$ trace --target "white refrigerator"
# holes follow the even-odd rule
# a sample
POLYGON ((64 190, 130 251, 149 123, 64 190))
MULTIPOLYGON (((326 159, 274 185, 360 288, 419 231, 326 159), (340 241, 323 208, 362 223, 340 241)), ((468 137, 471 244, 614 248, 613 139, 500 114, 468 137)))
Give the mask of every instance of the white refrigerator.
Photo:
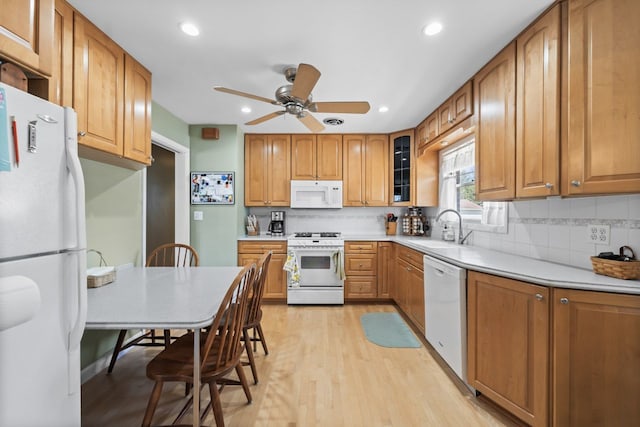
POLYGON ((80 342, 86 321, 86 245, 84 187, 83 175, 77 153, 77 116, 71 108, 63 108, 9 86, 0 83, 0 427, 27 427, 36 426, 63 427, 80 426, 80 342), (19 159, 17 164, 16 147, 19 159))

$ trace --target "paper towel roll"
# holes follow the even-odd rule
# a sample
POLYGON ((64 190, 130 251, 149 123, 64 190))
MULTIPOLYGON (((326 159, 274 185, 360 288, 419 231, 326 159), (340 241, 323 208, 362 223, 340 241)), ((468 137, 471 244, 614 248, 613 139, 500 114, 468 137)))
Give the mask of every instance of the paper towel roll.
POLYGON ((0 331, 11 328, 26 322, 33 318, 39 310, 41 302, 41 298, 39 289, 36 283, 32 280, 23 276, 10 276, 0 278, 0 331))

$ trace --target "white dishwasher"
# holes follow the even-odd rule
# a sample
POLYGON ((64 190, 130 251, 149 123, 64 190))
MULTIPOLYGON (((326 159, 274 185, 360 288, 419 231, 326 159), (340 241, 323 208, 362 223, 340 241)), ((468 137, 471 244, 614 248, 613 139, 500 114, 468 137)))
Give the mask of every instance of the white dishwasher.
POLYGON ((424 287, 425 309, 425 337, 433 347, 460 378, 467 384, 466 353, 466 270, 429 256, 424 255, 424 287))

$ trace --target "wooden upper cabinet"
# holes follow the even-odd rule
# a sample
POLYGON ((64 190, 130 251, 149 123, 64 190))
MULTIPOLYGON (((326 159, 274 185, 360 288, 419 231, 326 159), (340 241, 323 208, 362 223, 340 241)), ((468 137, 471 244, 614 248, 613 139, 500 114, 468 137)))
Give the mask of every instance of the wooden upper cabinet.
POLYGON ((390 195, 389 196, 389 204, 397 206, 408 206, 414 204, 415 196, 415 163, 414 134, 414 130, 408 130, 394 133, 390 135, 389 166, 390 173, 389 180, 390 195))
POLYGON ((468 117, 472 115, 473 103, 472 104, 473 94, 472 80, 471 80, 466 83, 438 108, 437 113, 438 128, 433 138, 445 132, 468 117))
POLYGON ((342 135, 336 134, 317 134, 317 179, 322 180, 342 180, 343 165, 342 160, 343 151, 342 148, 343 139, 342 135))
POLYGON ((365 159, 365 205, 370 206, 388 206, 388 162, 389 142, 387 135, 367 135, 366 142, 365 159))
POLYGON ((291 152, 291 140, 290 135, 270 135, 250 134, 245 136, 245 206, 290 206, 291 152))
POLYGON ((487 397, 532 426, 549 426, 549 383, 550 367, 549 363, 550 311, 549 288, 496 276, 469 271, 467 284, 467 322, 468 382, 487 397))
POLYGON ((516 73, 515 69, 516 45, 513 41, 476 74, 474 99, 477 124, 476 131, 476 191, 478 200, 503 200, 515 198, 515 109, 516 73))
POLYGON ((453 115, 452 110, 452 106, 450 100, 448 100, 440 106, 437 110, 438 125, 440 132, 444 133, 448 130, 453 126, 452 115, 453 115))
POLYGON ((344 163, 343 172, 343 206, 388 206, 388 135, 343 135, 343 159, 344 163))
POLYGON ((292 158, 291 163, 291 179, 306 180, 342 180, 342 135, 334 134, 323 134, 313 135, 305 134, 297 135, 292 135, 291 146, 291 154, 292 158))
POLYGON ((562 193, 568 195, 640 192, 640 40, 640 32, 637 21, 640 14, 640 2, 636 0, 575 0, 568 3, 568 100, 566 144, 562 144, 564 161, 562 193))
POLYGON ((0 53, 4 56, 21 65, 49 77, 52 71, 54 11, 54 0, 0 0, 0 53))
POLYGON ((74 20, 74 83, 73 106, 77 113, 78 119, 79 144, 117 155, 123 155, 124 61, 124 52, 119 46, 92 24, 80 15, 75 13, 74 20))
POLYGON ((434 140, 440 133, 438 122, 438 118, 437 114, 432 114, 425 119, 425 142, 428 143, 434 140))
POLYGON ((151 92, 151 73, 131 56, 125 54, 125 59, 124 134, 124 157, 128 158, 147 165, 151 165, 151 107, 152 103, 151 92))
POLYGON ((364 181, 365 177, 364 162, 364 156, 366 136, 351 134, 343 136, 343 178, 343 206, 364 206, 364 181))
POLYGON ((559 194, 560 144, 560 101, 561 5, 557 5, 517 38, 517 74, 516 163, 516 197, 541 197, 559 194))
POLYGON ((570 427, 597 426, 640 426, 640 377, 638 370, 640 363, 640 296, 555 288, 553 292, 553 367, 553 390, 554 400, 553 425, 570 427))
MULTIPOLYGON (((418 125, 415 129, 416 150, 427 143, 427 119, 426 119, 418 125)), ((432 114, 432 116, 436 116, 434 115, 432 114)))
POLYGON ((297 135, 292 135, 291 146, 291 179, 298 180, 315 180, 317 176, 317 140, 316 135, 307 134, 297 135))
POLYGON ((53 37, 53 47, 52 70, 51 77, 49 80, 49 93, 48 97, 49 101, 62 106, 72 106, 73 102, 73 27, 74 11, 65 0, 56 0, 55 5, 53 37))

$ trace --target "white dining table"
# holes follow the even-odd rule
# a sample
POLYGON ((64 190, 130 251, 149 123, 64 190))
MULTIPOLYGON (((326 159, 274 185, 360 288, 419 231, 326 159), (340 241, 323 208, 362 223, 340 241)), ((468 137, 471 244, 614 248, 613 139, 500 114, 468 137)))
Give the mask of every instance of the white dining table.
POLYGON ((101 287, 88 289, 86 329, 112 330, 129 329, 194 329, 193 426, 199 427, 200 399, 200 337, 201 329, 211 324, 218 310, 222 300, 237 274, 241 271, 242 267, 231 266, 227 267, 133 267, 118 270, 115 281, 101 287))

